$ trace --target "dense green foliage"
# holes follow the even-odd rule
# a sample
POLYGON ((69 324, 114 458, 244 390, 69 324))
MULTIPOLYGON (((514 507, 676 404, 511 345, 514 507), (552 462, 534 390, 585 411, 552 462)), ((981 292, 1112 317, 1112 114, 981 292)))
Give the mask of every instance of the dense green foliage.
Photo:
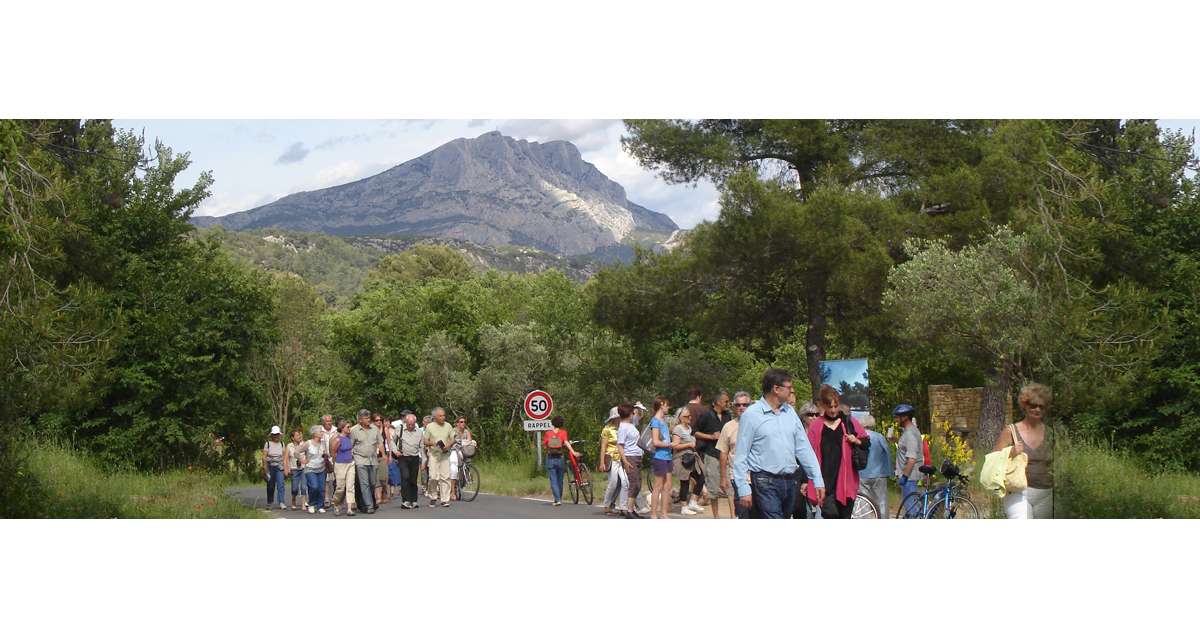
MULTIPOLYGON (((688 387, 756 390, 763 369, 776 364, 818 382, 817 361, 868 356, 874 406, 915 403, 927 423, 927 384, 987 385, 990 407, 1001 406, 1026 379, 1046 382, 1056 390, 1055 422, 1082 445, 1101 440, 1152 470, 1200 470, 1200 451, 1190 444, 1200 433, 1200 204, 1189 140, 1144 121, 636 121, 628 122, 627 150, 670 181, 714 180, 721 192, 721 216, 696 228, 672 254, 640 253, 633 264, 608 266, 583 285, 554 270, 530 275, 479 269, 454 249, 423 244, 386 257, 333 238, 306 236, 280 243, 218 230, 194 232, 187 221, 211 185, 207 173, 187 188, 174 184, 189 158, 94 121, 0 121, 4 218, 0 225, 6 292, 0 310, 2 425, 68 442, 110 468, 246 468, 270 424, 294 428, 365 407, 394 415, 406 407, 425 414, 435 404, 469 418, 485 460, 530 458, 534 438, 521 431, 520 399, 533 387, 549 389, 573 434, 593 440, 610 405, 666 394, 681 403, 688 387)), ((47 487, 32 479, 20 488, 0 486, 6 516, 32 511, 47 487)), ((0 449, 0 472, 29 477, 30 454, 0 449)))

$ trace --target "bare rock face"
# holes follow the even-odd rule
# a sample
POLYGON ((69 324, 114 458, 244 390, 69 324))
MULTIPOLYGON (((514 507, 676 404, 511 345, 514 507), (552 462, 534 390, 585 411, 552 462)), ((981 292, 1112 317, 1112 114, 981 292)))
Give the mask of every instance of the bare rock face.
POLYGON ((576 146, 564 141, 540 143, 517 140, 492 131, 474 139, 458 139, 370 178, 317 191, 296 193, 257 208, 217 218, 192 218, 196 226, 220 225, 235 230, 272 227, 340 235, 402 235, 463 240, 479 244, 528 246, 560 255, 605 254, 634 240, 653 245, 667 239, 679 227, 668 217, 628 201, 623 187, 602 174, 595 166, 583 160, 576 146))

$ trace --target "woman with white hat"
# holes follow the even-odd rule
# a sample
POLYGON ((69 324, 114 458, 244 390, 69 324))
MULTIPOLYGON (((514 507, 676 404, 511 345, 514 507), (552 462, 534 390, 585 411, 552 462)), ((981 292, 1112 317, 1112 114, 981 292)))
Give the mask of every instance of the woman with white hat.
POLYGON ((617 425, 620 419, 618 407, 614 406, 610 410, 608 417, 602 430, 601 441, 600 458, 606 462, 609 474, 606 490, 602 501, 604 505, 606 515, 617 515, 625 512, 628 492, 628 479, 616 448, 617 425))
POLYGON ((276 500, 280 509, 287 509, 284 496, 285 489, 284 466, 284 455, 285 449, 282 440, 282 429, 278 426, 271 427, 269 439, 263 446, 263 472, 267 485, 267 509, 271 508, 276 500))

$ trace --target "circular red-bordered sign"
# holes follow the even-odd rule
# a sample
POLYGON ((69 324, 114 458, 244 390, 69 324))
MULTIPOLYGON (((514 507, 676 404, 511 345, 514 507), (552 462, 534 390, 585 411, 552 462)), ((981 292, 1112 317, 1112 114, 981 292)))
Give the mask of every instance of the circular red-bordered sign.
POLYGON ((535 420, 546 419, 553 412, 553 401, 550 395, 546 392, 542 390, 534 390, 527 395, 524 400, 524 411, 528 418, 535 420))

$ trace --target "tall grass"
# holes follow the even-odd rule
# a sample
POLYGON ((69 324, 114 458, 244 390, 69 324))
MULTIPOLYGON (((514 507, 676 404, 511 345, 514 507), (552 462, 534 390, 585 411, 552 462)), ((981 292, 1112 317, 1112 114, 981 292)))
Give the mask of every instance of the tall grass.
POLYGON ((260 518, 264 516, 227 496, 224 491, 230 484, 229 478, 198 471, 177 470, 158 474, 147 474, 132 472, 109 472, 84 455, 54 444, 34 443, 27 450, 27 469, 31 486, 36 486, 36 503, 22 515, 32 518, 260 518))
MULTIPOLYGON (((509 496, 547 496, 551 494, 548 476, 544 469, 539 471, 531 458, 526 461, 512 461, 492 460, 480 461, 475 464, 480 473, 481 492, 509 496)), ((599 472, 590 467, 594 497, 596 502, 600 501, 607 486, 607 474, 599 472)), ((564 499, 570 500, 565 478, 564 483, 564 499)), ((566 471, 570 473, 569 463, 566 471)))
POLYGON ((1128 455, 1104 445, 1073 441, 1061 445, 1056 466, 1056 517, 1064 518, 1200 518, 1200 476, 1181 473, 1152 473, 1145 470, 1128 455))

